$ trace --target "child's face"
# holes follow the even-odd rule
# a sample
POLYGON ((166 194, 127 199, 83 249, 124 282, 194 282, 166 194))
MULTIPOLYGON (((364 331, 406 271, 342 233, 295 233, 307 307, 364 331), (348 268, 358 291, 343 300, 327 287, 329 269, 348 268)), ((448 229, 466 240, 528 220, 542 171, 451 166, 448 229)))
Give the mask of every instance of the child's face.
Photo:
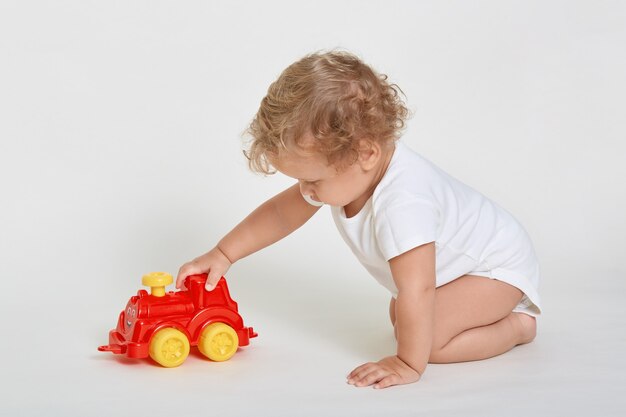
POLYGON ((271 163, 277 170, 283 174, 298 180, 302 194, 310 197, 314 200, 333 206, 345 207, 373 189, 373 179, 370 171, 364 170, 358 161, 340 170, 335 165, 328 165, 325 157, 316 153, 286 151, 271 163))

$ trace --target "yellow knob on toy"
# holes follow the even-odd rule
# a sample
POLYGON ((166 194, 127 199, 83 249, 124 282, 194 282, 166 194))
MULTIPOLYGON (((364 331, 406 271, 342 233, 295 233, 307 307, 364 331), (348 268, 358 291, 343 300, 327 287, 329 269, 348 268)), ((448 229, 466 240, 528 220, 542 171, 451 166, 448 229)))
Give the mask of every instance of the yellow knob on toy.
POLYGON ((173 276, 165 272, 153 272, 148 274, 147 274, 142 277, 142 285, 147 286, 151 288, 151 295, 158 297, 163 297, 165 294, 165 287, 173 283, 173 276))

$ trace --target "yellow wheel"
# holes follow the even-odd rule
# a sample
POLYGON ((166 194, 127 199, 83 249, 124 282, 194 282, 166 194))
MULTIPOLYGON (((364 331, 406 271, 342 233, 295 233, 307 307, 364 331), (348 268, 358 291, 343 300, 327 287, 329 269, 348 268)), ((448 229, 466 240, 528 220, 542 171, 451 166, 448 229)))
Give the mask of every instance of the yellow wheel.
POLYGON ((185 334, 174 328, 165 328, 158 331, 153 337, 150 343, 149 354, 152 359, 164 367, 175 367, 181 365, 187 357, 190 351, 190 344, 185 334))
POLYGON ((202 354, 214 361, 225 361, 229 359, 234 355, 238 348, 238 337, 236 331, 231 327, 223 323, 212 323, 204 329, 198 342, 198 347, 202 354))

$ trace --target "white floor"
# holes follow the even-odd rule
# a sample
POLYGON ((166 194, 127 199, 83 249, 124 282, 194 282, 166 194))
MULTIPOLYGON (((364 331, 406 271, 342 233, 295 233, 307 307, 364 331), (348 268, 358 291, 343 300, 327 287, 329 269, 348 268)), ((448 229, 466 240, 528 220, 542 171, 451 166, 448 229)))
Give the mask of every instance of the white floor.
POLYGON ((386 315, 387 299, 384 290, 372 284, 348 295, 346 285, 315 287, 311 273, 291 279, 294 269, 277 267, 279 274, 259 280, 247 279, 254 274, 251 262, 235 270, 239 280, 231 279, 231 290, 247 323, 256 329, 260 336, 225 363, 211 363, 194 352, 182 366, 174 369, 161 368, 146 360, 130 360, 95 350, 99 344, 106 344, 107 334, 128 297, 119 293, 119 300, 69 300, 58 294, 34 309, 16 306, 13 319, 6 322, 3 349, 1 409, 5 416, 108 416, 113 415, 188 416, 207 415, 314 416, 390 415, 467 416, 557 416, 623 416, 626 409, 626 358, 626 308, 623 301, 624 285, 594 291, 576 287, 565 293, 544 292, 545 313, 540 322, 539 334, 536 341, 496 358, 480 362, 429 366, 423 380, 415 384, 382 390, 353 387, 345 383, 345 374, 358 364, 393 353, 394 343, 386 315))

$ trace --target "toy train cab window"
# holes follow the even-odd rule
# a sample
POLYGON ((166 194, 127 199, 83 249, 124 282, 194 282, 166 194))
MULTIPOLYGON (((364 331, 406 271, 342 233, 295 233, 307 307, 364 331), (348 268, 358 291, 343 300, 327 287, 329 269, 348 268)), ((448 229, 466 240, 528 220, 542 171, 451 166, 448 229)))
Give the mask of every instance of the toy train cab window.
POLYGON ((97 350, 123 354, 130 358, 145 358, 149 356, 163 367, 175 367, 183 363, 189 354, 191 346, 197 346, 201 353, 213 361, 224 361, 230 359, 240 346, 248 346, 250 338, 257 336, 252 327, 246 327, 238 311, 238 304, 231 298, 226 281, 222 276, 214 290, 208 292, 205 288, 207 274, 188 276, 184 282, 185 290, 165 293, 165 287, 173 282, 173 277, 165 273, 158 272, 144 275, 142 284, 151 287, 150 295, 146 290, 139 290, 136 295, 131 297, 124 310, 120 313, 116 329, 109 331, 109 344, 98 348, 97 350))

